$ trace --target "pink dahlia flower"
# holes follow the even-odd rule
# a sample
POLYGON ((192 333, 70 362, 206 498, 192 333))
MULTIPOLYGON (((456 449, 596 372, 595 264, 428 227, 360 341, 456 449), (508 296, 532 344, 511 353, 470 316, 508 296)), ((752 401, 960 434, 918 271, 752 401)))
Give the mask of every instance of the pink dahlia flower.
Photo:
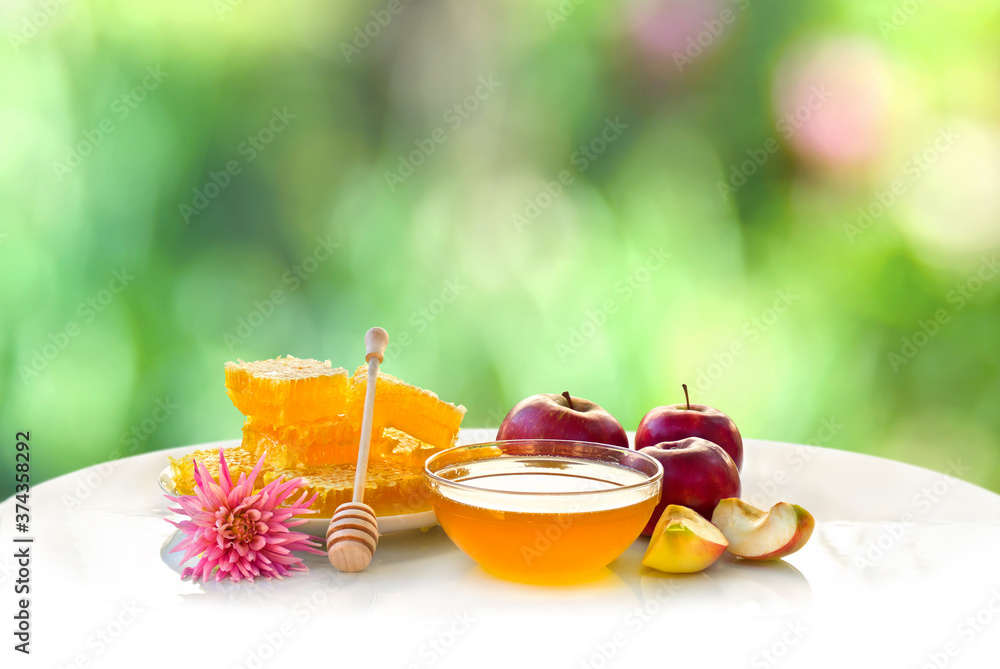
POLYGON ((300 557, 293 556, 293 551, 303 551, 322 555, 313 539, 306 534, 289 530, 306 521, 294 515, 314 512, 310 507, 316 496, 306 499, 306 491, 293 504, 281 505, 301 487, 301 480, 273 481, 255 493, 253 487, 265 460, 263 455, 249 475, 243 473, 234 486, 223 451, 220 447, 219 482, 214 481, 204 464, 194 461, 195 495, 165 496, 181 506, 169 510, 189 516, 190 520, 178 522, 166 519, 183 532, 185 537, 171 552, 185 550, 183 562, 200 555, 200 560, 194 568, 185 568, 181 578, 206 581, 214 571, 217 582, 227 578, 238 582, 245 578, 253 582, 255 577, 280 578, 294 571, 308 571, 300 557))

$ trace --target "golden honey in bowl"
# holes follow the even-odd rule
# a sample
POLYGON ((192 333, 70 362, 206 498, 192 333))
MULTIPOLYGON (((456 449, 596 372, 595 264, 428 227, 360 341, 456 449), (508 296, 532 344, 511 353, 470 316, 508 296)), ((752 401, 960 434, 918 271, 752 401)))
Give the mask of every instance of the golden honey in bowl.
POLYGON ((633 451, 590 443, 547 440, 521 440, 452 448, 428 459, 424 475, 432 494, 431 500, 441 526, 456 545, 489 572, 508 579, 551 582, 576 579, 595 572, 613 561, 638 537, 658 501, 662 471, 656 461, 633 451))

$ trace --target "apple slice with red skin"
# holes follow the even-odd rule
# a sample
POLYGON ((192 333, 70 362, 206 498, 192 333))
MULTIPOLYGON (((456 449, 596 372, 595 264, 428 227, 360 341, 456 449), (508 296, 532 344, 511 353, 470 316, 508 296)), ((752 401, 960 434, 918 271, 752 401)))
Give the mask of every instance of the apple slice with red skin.
POLYGON ((570 396, 568 392, 560 394, 537 394, 520 401, 506 415, 498 431, 497 440, 536 439, 558 439, 599 443, 629 449, 630 445, 624 428, 611 414, 593 401, 570 396))
POLYGON ((643 565, 668 573, 693 573, 701 571, 715 563, 727 549, 728 542, 722 532, 703 517, 687 507, 676 505, 668 505, 659 519, 654 529, 646 552, 642 560, 643 565))
POLYGON ((712 516, 712 522, 729 541, 728 551, 740 558, 760 561, 779 559, 794 553, 803 547, 811 536, 815 525, 814 517, 802 507, 783 502, 776 503, 769 511, 761 510, 737 498, 728 498, 720 501, 712 516))

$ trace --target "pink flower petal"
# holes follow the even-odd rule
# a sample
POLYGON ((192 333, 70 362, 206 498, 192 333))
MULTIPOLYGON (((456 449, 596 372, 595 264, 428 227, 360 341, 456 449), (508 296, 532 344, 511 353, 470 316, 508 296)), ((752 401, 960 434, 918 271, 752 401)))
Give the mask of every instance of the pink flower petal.
POLYGON ((233 484, 228 466, 224 456, 224 450, 221 446, 219 449, 220 467, 220 483, 224 482, 226 489, 232 488, 233 484))

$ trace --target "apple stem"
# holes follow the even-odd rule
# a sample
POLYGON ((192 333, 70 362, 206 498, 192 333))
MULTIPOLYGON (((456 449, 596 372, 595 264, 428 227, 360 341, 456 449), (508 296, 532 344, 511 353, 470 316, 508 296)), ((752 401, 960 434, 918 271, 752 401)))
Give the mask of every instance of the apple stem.
POLYGON ((688 393, 688 389, 686 384, 682 384, 683 391, 684 391, 687 408, 688 412, 689 411, 691 410, 689 397, 688 393))
POLYGON ((563 391, 562 396, 567 400, 568 406, 572 411, 574 408, 572 400, 570 395, 569 395, 568 391, 563 391))

